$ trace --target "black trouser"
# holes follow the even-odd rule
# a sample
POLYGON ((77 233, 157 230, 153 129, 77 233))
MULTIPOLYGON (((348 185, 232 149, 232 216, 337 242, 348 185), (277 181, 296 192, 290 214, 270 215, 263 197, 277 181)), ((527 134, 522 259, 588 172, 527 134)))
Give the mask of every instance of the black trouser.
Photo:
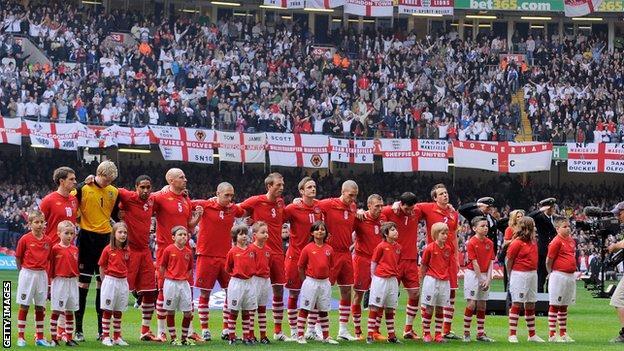
POLYGON ((546 256, 539 255, 538 260, 538 271, 537 269, 538 277, 538 283, 537 292, 539 293, 543 293, 545 292, 545 288, 546 280, 548 273, 546 267, 546 256))

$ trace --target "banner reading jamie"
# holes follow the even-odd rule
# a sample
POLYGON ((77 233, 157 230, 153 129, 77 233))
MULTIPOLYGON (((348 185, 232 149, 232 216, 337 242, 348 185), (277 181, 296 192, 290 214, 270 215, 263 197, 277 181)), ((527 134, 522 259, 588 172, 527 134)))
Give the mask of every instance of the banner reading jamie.
POLYGON ((0 117, 0 143, 5 144, 21 145, 22 137, 22 120, 19 118, 6 118, 0 117))
POLYGON ((164 126, 150 126, 151 131, 158 140, 159 147, 165 160, 176 161, 184 161, 198 163, 210 164, 214 163, 213 151, 214 145, 214 131, 201 129, 164 126))
POLYGON ((330 138, 331 158, 332 162, 338 162, 356 164, 374 164, 373 154, 375 146, 374 144, 374 140, 362 140, 344 139, 330 138))
POLYGON ((235 162, 240 163, 265 163, 265 151, 266 135, 263 133, 253 133, 255 134, 236 132, 223 132, 217 131, 217 141, 219 145, 219 161, 235 162))
POLYGON ((279 7, 287 9, 299 9, 304 8, 304 0, 264 0, 264 5, 273 6, 279 7))
POLYGON ((348 14, 370 17, 393 17, 393 0, 346 0, 344 7, 344 12, 348 14))
POLYGON ((504 173, 518 173, 550 170, 552 155, 552 144, 548 143, 532 142, 521 143, 507 142, 487 142, 465 141, 454 141, 453 146, 454 162, 456 167, 480 169, 504 173))
POLYGON ((445 140, 428 140, 424 139, 420 140, 410 139, 379 139, 380 143, 380 149, 382 156, 383 172, 406 172, 423 171, 444 172, 448 172, 448 142, 445 140))
POLYGON ((344 5, 346 0, 307 0, 305 1, 306 5, 305 8, 324 9, 329 9, 338 7, 344 5))
POLYGON ((604 172, 609 173, 624 173, 624 143, 590 143, 586 144, 578 143, 567 143, 568 155, 568 163, 567 167, 569 172, 592 173, 604 172))
POLYGON ((52 149, 69 150, 73 151, 77 150, 77 133, 80 123, 68 123, 64 124, 54 123, 40 122, 25 120, 27 128, 30 137, 32 147, 38 147, 52 149))
POLYGON ((399 0, 398 5, 398 14, 424 14, 447 15, 453 15, 454 11, 454 4, 453 0, 399 0))
POLYGON ((270 163, 273 166, 316 168, 327 168, 329 165, 329 156, 328 137, 324 135, 294 134, 278 133, 266 133, 266 139, 270 163))

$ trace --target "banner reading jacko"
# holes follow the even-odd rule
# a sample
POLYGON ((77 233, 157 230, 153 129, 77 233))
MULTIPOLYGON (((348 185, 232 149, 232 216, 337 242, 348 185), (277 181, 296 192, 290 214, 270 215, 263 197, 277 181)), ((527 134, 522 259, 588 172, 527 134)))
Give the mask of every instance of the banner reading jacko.
POLYGON ((348 14, 371 17, 393 17, 393 0, 346 0, 344 7, 344 12, 348 14))
POLYGON ((453 141, 454 163, 456 167, 480 169, 504 173, 519 173, 537 171, 545 171, 550 170, 552 155, 552 144, 548 143, 532 142, 520 143, 506 142, 453 141))
POLYGON ((164 159, 174 161, 183 161, 208 164, 214 163, 214 131, 201 129, 179 127, 161 126, 150 126, 151 131, 158 140, 159 147, 164 159))
POLYGON ((397 139, 379 139, 384 172, 408 172, 423 171, 448 172, 448 142, 445 140, 435 140, 397 139))
POLYGON ((329 156, 328 137, 324 135, 296 134, 278 133, 266 133, 267 148, 269 152, 269 159, 272 166, 298 167, 313 168, 327 168, 329 165, 329 156))
POLYGON ((266 135, 263 133, 259 133, 223 132, 218 131, 217 134, 219 161, 235 162, 240 163, 265 163, 266 159, 265 151, 266 135))

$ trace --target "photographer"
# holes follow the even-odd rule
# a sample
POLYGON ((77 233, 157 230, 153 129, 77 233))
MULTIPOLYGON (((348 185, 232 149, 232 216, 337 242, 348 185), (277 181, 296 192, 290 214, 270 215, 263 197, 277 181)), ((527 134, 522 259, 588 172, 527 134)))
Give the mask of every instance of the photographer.
MULTIPOLYGON (((611 342, 616 343, 624 343, 624 276, 619 282, 616 289, 613 294, 610 301, 610 305, 615 307, 617 312, 621 328, 618 336, 612 339, 611 342)), ((616 205, 611 212, 616 216, 621 224, 624 224, 624 201, 616 205)), ((611 253, 624 249, 624 239, 614 244, 608 245, 608 251, 611 253)))
POLYGON ((535 226, 538 234, 538 293, 543 293, 547 275, 546 262, 547 253, 549 244, 556 235, 556 231, 553 222, 553 216, 555 213, 556 198, 547 198, 539 202, 539 209, 528 214, 526 216, 533 218, 535 222, 535 226))

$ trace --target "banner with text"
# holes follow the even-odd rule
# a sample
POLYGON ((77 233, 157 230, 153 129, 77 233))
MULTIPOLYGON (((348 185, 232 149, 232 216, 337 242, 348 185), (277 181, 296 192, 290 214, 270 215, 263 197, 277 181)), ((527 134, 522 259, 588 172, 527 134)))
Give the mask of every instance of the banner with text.
POLYGON ((305 3, 306 4, 305 8, 324 9, 330 9, 338 7, 344 5, 346 0, 306 0, 305 3))
POLYGON ((331 161, 338 162, 356 164, 373 164, 374 162, 373 154, 375 146, 374 140, 362 140, 346 139, 330 138, 331 161))
POLYGON ((280 7, 286 9, 300 9, 304 8, 304 0, 264 0, 264 5, 280 7))
POLYGON ((152 132, 157 140, 164 159, 172 161, 184 161, 197 163, 214 164, 214 131, 210 130, 191 128, 164 126, 149 126, 152 132))
POLYGON ((344 13, 360 16, 373 17, 393 17, 393 0, 346 0, 344 7, 344 13))
POLYGON ((507 142, 487 142, 465 141, 453 141, 454 162, 456 167, 480 169, 504 173, 518 173, 550 170, 552 155, 552 144, 548 143, 532 142, 521 143, 507 142))
POLYGON ((606 172, 607 173, 624 173, 624 143, 590 143, 586 144, 580 143, 567 143, 568 163, 567 167, 569 172, 592 173, 606 172))
POLYGON ((446 140, 406 139, 379 139, 383 168, 384 172, 408 172, 423 171, 444 172, 448 172, 448 143, 446 140))
MULTIPOLYGON (((564 0, 478 0, 454 0, 455 9, 470 10, 512 11, 535 12, 565 12, 564 0)), ((602 0, 595 8, 595 12, 620 12, 624 11, 624 0, 602 0)), ((573 3, 586 1, 580 0, 572 0, 573 3)))
POLYGON ((78 145, 77 140, 77 133, 81 123, 51 123, 26 120, 25 122, 29 136, 30 134, 31 145, 34 147, 65 150, 77 150, 78 145))
POLYGON ((222 132, 218 130, 217 136, 219 159, 220 162, 227 161, 227 162, 250 163, 265 163, 265 151, 266 135, 262 133, 222 132))
POLYGON ((453 0, 399 0, 398 5, 398 14, 425 14, 444 15, 448 15, 452 16, 454 13, 454 4, 453 0))
POLYGON ((324 135, 296 134, 278 133, 266 133, 267 148, 269 153, 269 158, 271 166, 299 167, 310 168, 328 168, 329 164, 329 156, 328 137, 324 135))
POLYGON ((5 144, 21 145, 22 137, 22 120, 19 118, 6 118, 0 117, 0 143, 5 144))

